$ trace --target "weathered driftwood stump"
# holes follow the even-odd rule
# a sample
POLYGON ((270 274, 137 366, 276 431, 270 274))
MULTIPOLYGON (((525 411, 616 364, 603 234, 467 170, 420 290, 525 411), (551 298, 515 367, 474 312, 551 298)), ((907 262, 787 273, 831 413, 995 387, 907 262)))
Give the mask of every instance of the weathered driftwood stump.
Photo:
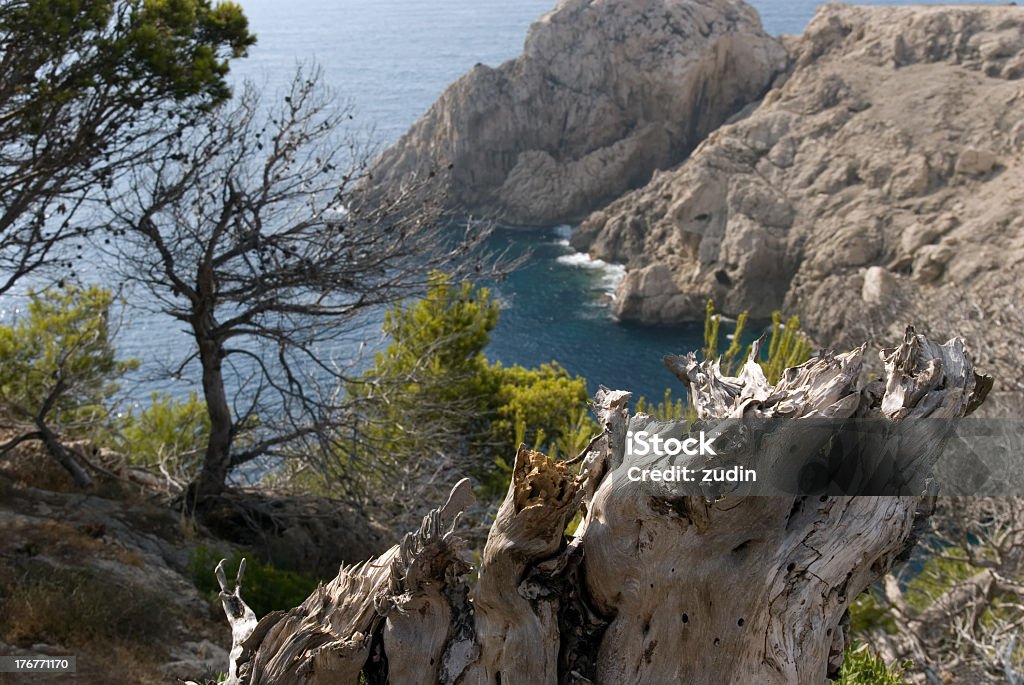
MULTIPOLYGON (((516 455, 513 478, 476 569, 458 534, 459 513, 473 497, 466 480, 455 486, 447 503, 424 518, 422 527, 380 557, 346 569, 293 610, 269 615, 254 623, 236 592, 225 592, 225 606, 234 629, 233 681, 254 685, 294 683, 448 683, 518 685, 589 683, 821 684, 842 657, 848 602, 886 572, 911 543, 915 521, 927 515, 927 496, 707 496, 698 490, 661 494, 623 476, 629 393, 600 390, 594 405, 604 431, 579 458, 579 471, 522 447, 516 455), (583 518, 569 536, 565 529, 578 511, 583 518)), ((939 346, 910 331, 901 346, 883 353, 885 378, 863 382, 863 347, 841 355, 824 354, 786 372, 780 383, 771 387, 756 363, 748 362, 737 378, 723 377, 715 363, 698 363, 694 356, 665 358, 667 366, 688 385, 700 419, 857 417, 897 423, 920 417, 956 419, 976 403, 974 370, 959 340, 939 346)), ((922 440, 922 452, 939 448, 922 440)))

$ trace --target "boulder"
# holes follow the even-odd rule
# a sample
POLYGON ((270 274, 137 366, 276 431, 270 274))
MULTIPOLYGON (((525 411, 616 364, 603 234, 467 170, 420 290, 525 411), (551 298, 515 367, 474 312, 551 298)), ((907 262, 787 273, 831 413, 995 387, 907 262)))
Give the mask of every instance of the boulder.
POLYGON ((956 254, 951 246, 944 244, 939 245, 926 245, 921 247, 914 256, 912 270, 914 280, 923 283, 930 283, 935 281, 942 275, 946 265, 956 254))
POLYGON ((978 175, 988 173, 992 169, 996 162, 996 158, 995 154, 988 150, 968 148, 962 151, 956 160, 955 171, 959 174, 978 175))
POLYGON ((878 305, 884 304, 892 300, 895 292, 895 280, 892 274, 884 268, 879 266, 872 266, 866 270, 861 293, 862 300, 867 304, 878 305))
POLYGON ((780 43, 763 31, 757 13, 742 0, 564 0, 530 27, 522 55, 495 68, 479 64, 450 87, 395 145, 385 151, 373 166, 374 183, 386 186, 451 164, 446 198, 452 211, 494 217, 506 223, 548 225, 578 219, 630 189, 649 181, 653 171, 679 163, 703 138, 731 115, 762 95, 785 65, 786 55, 780 43))

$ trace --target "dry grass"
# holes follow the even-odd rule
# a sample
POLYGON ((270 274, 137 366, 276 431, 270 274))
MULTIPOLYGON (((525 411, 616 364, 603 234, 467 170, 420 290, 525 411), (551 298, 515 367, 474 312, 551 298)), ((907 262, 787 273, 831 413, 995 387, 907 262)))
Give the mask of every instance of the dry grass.
MULTIPOLYGON (((0 477, 9 480, 11 485, 20 488, 34 488, 51 492, 68 493, 81 493, 69 474, 47 451, 41 442, 30 440, 18 445, 0 456, 0 477)), ((110 499, 125 501, 145 501, 154 495, 137 483, 132 483, 116 475, 126 464, 125 457, 104 451, 105 457, 98 456, 95 445, 87 441, 69 441, 64 445, 71 450, 84 450, 91 463, 101 466, 103 470, 88 469, 94 481, 90 494, 110 499)), ((17 436, 17 432, 0 427, 0 444, 17 436)))
POLYGON ((0 634, 7 643, 26 645, 42 642, 56 643, 67 646, 106 645, 113 643, 147 645, 158 643, 166 637, 173 618, 166 601, 145 588, 120 586, 92 570, 53 568, 39 561, 16 563, 7 569, 5 578, 0 578, 0 634))
MULTIPOLYGON (((141 587, 113 584, 108 577, 86 569, 54 568, 40 561, 24 560, 0 566, 0 641, 29 649, 39 643, 53 645, 66 654, 78 656, 79 672, 73 677, 54 674, 53 678, 83 682, 152 683, 159 681, 155 674, 166 655, 163 645, 170 639, 176 619, 165 599, 141 587)), ((7 681, 0 679, 0 685, 17 682, 16 676, 9 676, 7 681)), ((43 683, 34 674, 32 683, 43 683)))

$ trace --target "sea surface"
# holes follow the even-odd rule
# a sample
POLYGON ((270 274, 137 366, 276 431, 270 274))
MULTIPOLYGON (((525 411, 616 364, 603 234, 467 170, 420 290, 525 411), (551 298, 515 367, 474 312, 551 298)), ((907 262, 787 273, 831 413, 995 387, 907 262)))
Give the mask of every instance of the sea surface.
MULTIPOLYGON (((370 139, 379 150, 392 143, 429 107, 446 86, 479 62, 494 66, 519 54, 530 23, 555 6, 551 0, 240 0, 259 41, 247 58, 232 64, 233 80, 249 79, 271 93, 281 91, 300 62, 315 61, 324 71, 324 80, 338 98, 353 107, 353 134, 370 139)), ((573 252, 567 241, 571 226, 532 231, 498 229, 492 240, 494 247, 533 254, 525 266, 495 288, 505 308, 486 354, 494 361, 531 366, 556 360, 571 372, 586 377, 593 392, 600 383, 660 399, 666 387, 679 385, 663 368, 660 357, 701 347, 702 323, 661 329, 622 325, 610 316, 609 299, 624 269, 573 252)), ((133 397, 145 397, 155 389, 179 396, 199 386, 160 378, 162 365, 174 364, 190 346, 186 335, 158 314, 150 313, 132 292, 128 298, 143 306, 126 309, 117 343, 124 354, 141 358, 144 367, 130 385, 133 397)), ((754 2, 769 33, 800 33, 818 5, 811 0, 759 0, 754 2)), ((372 325, 358 334, 380 341, 372 325)), ((18 306, 0 301, 0 317, 18 306)))

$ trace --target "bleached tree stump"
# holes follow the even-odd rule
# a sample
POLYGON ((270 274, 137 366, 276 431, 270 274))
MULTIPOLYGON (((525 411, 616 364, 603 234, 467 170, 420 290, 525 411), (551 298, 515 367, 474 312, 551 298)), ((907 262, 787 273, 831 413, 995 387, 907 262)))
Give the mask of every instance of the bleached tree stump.
MULTIPOLYGON (((876 497, 820 496, 709 498, 699 493, 660 496, 622 476, 630 394, 601 389, 594 405, 604 431, 580 458, 580 472, 523 447, 516 455, 512 482, 492 526, 478 569, 457 534, 459 513, 473 497, 466 480, 456 485, 447 503, 424 518, 422 527, 380 557, 346 569, 290 612, 269 615, 235 635, 231 681, 253 685, 304 683, 436 683, 534 685, 562 683, 821 684, 839 663, 847 638, 845 618, 849 601, 886 572, 909 547, 916 521, 929 512, 926 496, 876 497), (583 518, 570 536, 564 530, 578 511, 583 518)), ((976 403, 974 370, 960 340, 937 345, 909 330, 903 344, 884 353, 885 378, 868 383, 862 381, 864 347, 839 355, 824 354, 788 371, 774 388, 751 361, 736 378, 724 377, 714 362, 698 363, 694 356, 665 358, 667 366, 688 385, 699 419, 762 417, 862 417, 897 423, 920 417, 956 419, 976 403)), ((923 440, 921 459, 940 446, 923 440)))

